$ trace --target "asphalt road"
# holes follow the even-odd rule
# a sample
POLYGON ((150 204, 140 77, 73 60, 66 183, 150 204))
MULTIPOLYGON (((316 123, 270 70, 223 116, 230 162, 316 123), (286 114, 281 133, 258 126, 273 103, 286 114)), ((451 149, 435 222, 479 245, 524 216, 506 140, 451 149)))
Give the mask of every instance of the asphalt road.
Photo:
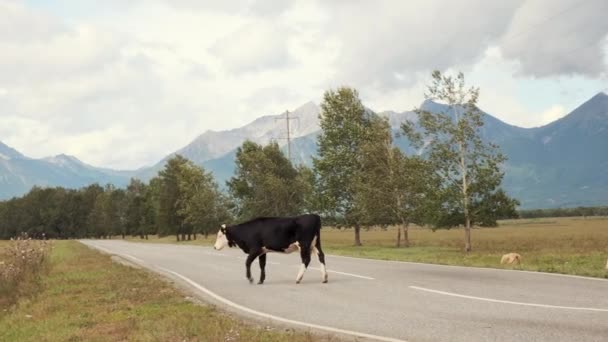
MULTIPOLYGON (((540 273, 369 260, 326 255, 330 283, 322 285, 318 262, 314 256, 301 284, 296 285, 295 280, 300 262, 298 253, 286 255, 269 254, 266 269, 267 277, 264 285, 249 284, 245 277, 245 254, 235 248, 217 251, 207 247, 133 243, 121 241, 83 240, 85 244, 119 256, 165 275, 186 285, 196 294, 231 311, 265 320, 357 336, 364 340, 371 339, 390 341, 608 341, 608 280, 540 273)), ((256 279, 260 276, 257 260, 252 266, 252 273, 256 279)))

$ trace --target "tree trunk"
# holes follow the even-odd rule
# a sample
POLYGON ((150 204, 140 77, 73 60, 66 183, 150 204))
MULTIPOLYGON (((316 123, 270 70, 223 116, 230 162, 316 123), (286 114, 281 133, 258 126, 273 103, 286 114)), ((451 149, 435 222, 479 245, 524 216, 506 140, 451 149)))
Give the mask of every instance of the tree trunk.
POLYGON ((196 240, 197 240, 197 233, 193 233, 193 239, 196 240))
POLYGON ((354 228, 355 232, 355 246, 362 246, 362 245, 360 237, 360 227, 359 223, 356 223, 354 228))
POLYGON ((467 214, 467 216, 465 218, 466 222, 465 227, 465 252, 469 252, 472 250, 471 243, 471 234, 470 219, 467 214))
POLYGON ((180 239, 179 233, 176 233, 176 241, 178 241, 179 243, 180 239))
POLYGON ((398 228, 397 231, 397 238, 396 247, 398 248, 400 247, 401 235, 401 227, 396 227, 398 228))
POLYGON ((409 247, 410 246, 409 237, 409 223, 405 223, 403 227, 404 235, 404 245, 405 247, 409 247))
POLYGON ((204 232, 204 238, 207 239, 209 234, 207 230, 204 232))
POLYGON ((187 240, 190 241, 191 241, 191 235, 193 234, 189 233, 187 235, 187 240))
POLYGON ((186 239, 186 234, 185 233, 181 233, 181 237, 182 241, 185 241, 186 239))
POLYGON ((471 252, 470 225, 469 198, 467 176, 467 167, 465 162, 465 158, 466 152, 462 142, 460 142, 460 166, 462 174, 462 180, 463 210, 465 218, 465 252, 471 252))

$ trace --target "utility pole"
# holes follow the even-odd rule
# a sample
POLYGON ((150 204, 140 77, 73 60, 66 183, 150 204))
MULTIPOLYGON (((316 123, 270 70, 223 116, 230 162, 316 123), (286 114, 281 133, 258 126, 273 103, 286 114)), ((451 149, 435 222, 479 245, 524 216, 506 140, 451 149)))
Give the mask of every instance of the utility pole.
POLYGON ((286 110, 284 118, 276 118, 275 121, 278 120, 285 120, 286 122, 286 135, 288 150, 288 158, 291 162, 292 158, 291 153, 291 136, 290 121, 300 119, 297 117, 290 117, 290 111, 286 110))

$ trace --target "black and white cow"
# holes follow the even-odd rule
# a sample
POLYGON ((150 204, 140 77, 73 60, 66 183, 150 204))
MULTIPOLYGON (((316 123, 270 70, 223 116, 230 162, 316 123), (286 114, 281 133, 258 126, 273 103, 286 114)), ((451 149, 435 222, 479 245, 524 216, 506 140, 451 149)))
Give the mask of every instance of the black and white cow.
POLYGON ((246 260, 246 278, 253 283, 250 267, 254 260, 259 257, 259 262, 261 273, 258 284, 262 284, 265 279, 266 254, 270 252, 291 253, 299 249, 302 263, 295 283, 300 283, 304 273, 310 262, 312 253, 316 253, 321 266, 322 277, 323 283, 327 283, 328 279, 325 263, 324 253, 321 248, 320 232, 321 220, 318 215, 309 214, 293 217, 263 217, 239 224, 227 226, 223 224, 218 232, 214 248, 219 251, 226 246, 232 247, 237 246, 243 250, 248 256, 246 260))

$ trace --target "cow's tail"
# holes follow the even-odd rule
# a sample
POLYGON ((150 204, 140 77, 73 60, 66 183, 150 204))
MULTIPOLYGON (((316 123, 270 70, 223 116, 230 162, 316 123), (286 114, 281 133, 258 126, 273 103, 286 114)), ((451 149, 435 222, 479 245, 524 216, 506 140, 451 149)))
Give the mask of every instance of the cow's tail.
POLYGON ((322 227, 322 223, 321 219, 319 215, 315 215, 315 227, 316 239, 315 246, 319 251, 321 247, 321 240, 320 231, 322 227))

